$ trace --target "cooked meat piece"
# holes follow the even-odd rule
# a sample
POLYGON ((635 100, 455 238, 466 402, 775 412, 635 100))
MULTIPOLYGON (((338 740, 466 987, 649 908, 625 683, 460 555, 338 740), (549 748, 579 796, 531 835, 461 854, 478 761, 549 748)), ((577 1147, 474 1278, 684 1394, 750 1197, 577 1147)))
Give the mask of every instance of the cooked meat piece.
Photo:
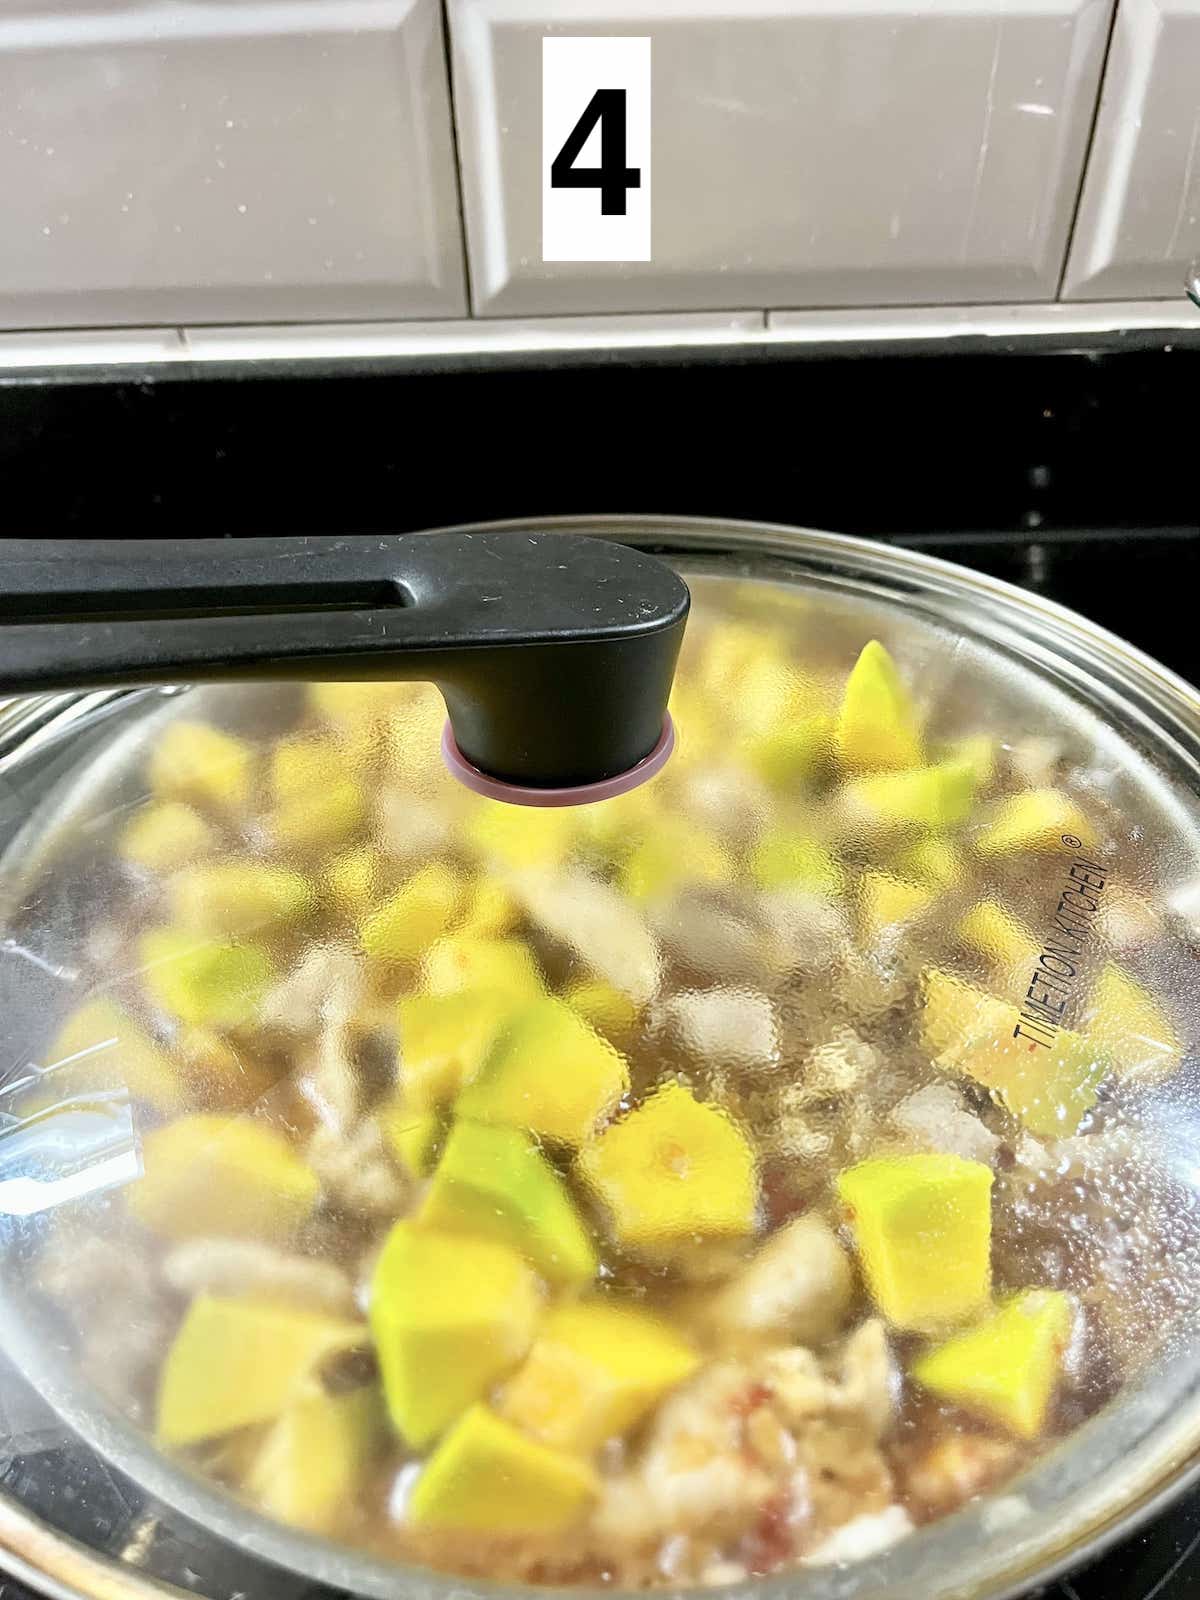
POLYGON ((173 1289, 189 1297, 202 1292, 224 1295, 262 1294, 337 1314, 354 1314, 354 1297, 349 1277, 333 1262, 288 1253, 261 1242, 223 1238, 200 1238, 173 1247, 163 1260, 163 1278, 173 1289))
POLYGON ((592 1523, 597 1534, 627 1542, 666 1533, 702 1528, 714 1535, 732 1536, 750 1526, 774 1487, 770 1475, 746 1456, 744 1428, 746 1414, 740 1402, 752 1386, 745 1367, 729 1361, 708 1368, 664 1403, 654 1420, 641 1455, 632 1470, 608 1481, 592 1523))
POLYGON ((269 992, 263 1000, 261 1018, 265 1025, 291 1033, 313 1033, 326 1022, 346 1022, 354 1013, 362 994, 362 969, 355 952, 340 944, 320 944, 313 947, 269 992))
POLYGON ((743 1339, 820 1344, 837 1333, 847 1313, 855 1288, 849 1258, 829 1224, 817 1215, 799 1217, 773 1234, 739 1273, 716 1294, 709 1308, 708 1322, 720 1338, 734 1342, 743 1339))
POLYGON ((769 963, 786 972, 824 972, 843 962, 851 948, 849 929, 844 912, 832 899, 818 893, 797 889, 778 889, 761 893, 756 899, 756 909, 764 930, 769 963))
POLYGON ((991 1165, 1002 1141, 967 1106, 961 1095, 948 1084, 930 1084, 904 1099, 891 1113, 892 1123, 920 1148, 939 1153, 952 1154, 991 1165))
POLYGON ((774 802, 769 790, 761 780, 744 768, 732 766, 714 767, 690 773, 680 785, 678 798, 681 811, 697 824, 711 831, 718 837, 743 846, 751 842, 762 829, 774 810, 774 802))
POLYGON ((381 789, 376 802, 377 839, 382 849, 401 867, 421 866, 445 847, 451 835, 451 822, 445 802, 427 799, 410 789, 394 785, 381 789))
POLYGON ((349 1135, 327 1126, 320 1126, 312 1134, 305 1149, 305 1158, 321 1179, 327 1197, 333 1206, 375 1217, 398 1216, 409 1191, 409 1184, 389 1156, 379 1127, 373 1118, 366 1118, 349 1135))
POLYGON ((753 919, 746 897, 712 888, 692 885, 650 909, 652 927, 670 956, 698 978, 731 982, 760 980, 769 959, 762 930, 753 919))
POLYGON ((687 1051, 707 1062, 759 1069, 773 1065, 778 1060, 778 1038, 773 1009, 768 998, 755 990, 727 987, 705 990, 685 990, 670 997, 658 1010, 656 1024, 665 1032, 678 1038, 687 1051))
POLYGON ((885 1326, 879 1318, 873 1318, 865 1322, 849 1336, 843 1348, 841 1360, 841 1378, 839 1406, 862 1420, 872 1438, 879 1439, 885 1434, 894 1416, 900 1393, 900 1376, 892 1355, 885 1326))
POLYGON ((856 1562, 881 1553, 908 1535, 912 1530, 913 1524, 907 1512, 901 1506, 893 1505, 882 1511, 856 1516, 836 1529, 803 1557, 804 1565, 826 1565, 856 1562))
POLYGON ((639 910, 614 888, 587 873, 576 870, 561 872, 531 869, 513 874, 510 885, 534 922, 560 942, 568 946, 589 967, 641 1006, 651 999, 659 985, 661 961, 658 944, 639 910))

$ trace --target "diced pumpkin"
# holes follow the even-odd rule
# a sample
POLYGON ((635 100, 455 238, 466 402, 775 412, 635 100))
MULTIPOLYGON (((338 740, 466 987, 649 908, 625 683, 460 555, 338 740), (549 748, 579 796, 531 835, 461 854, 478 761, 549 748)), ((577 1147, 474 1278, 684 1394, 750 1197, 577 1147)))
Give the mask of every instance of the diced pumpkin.
POLYGON ((68 1081, 72 1088, 125 1088, 134 1097, 169 1115, 179 1110, 189 1099, 188 1085, 179 1067, 131 1017, 109 999, 97 999, 83 1005, 65 1020, 45 1055, 44 1071, 53 1074, 52 1082, 68 1081))
POLYGON ((205 1109, 248 1106, 267 1092, 278 1079, 279 1070, 273 1071, 254 1057, 247 1058, 222 1034, 211 1028, 188 1026, 178 1030, 173 1041, 173 1055, 181 1064, 187 1080, 195 1088, 195 1096, 205 1109))
POLYGON ((689 1089, 669 1081, 580 1151, 576 1170, 607 1211, 617 1243, 656 1252, 704 1238, 736 1238, 752 1233, 756 1222, 757 1178, 753 1149, 741 1131, 721 1107, 698 1100, 689 1089))
POLYGON ((696 673, 696 683, 743 732, 765 731, 777 726, 795 704, 801 685, 780 631, 733 620, 719 620, 712 625, 696 673))
POLYGON ((358 846, 345 851, 328 864, 324 877, 325 896, 347 918, 361 921, 379 897, 383 879, 382 862, 379 852, 371 846, 358 846))
POLYGON ((964 762, 945 762, 898 772, 871 774, 851 780, 843 788, 846 815, 850 822, 872 833, 891 833, 914 827, 942 829, 959 824, 968 814, 974 797, 974 779, 971 768, 964 762))
POLYGON ((285 1238, 307 1219, 317 1202, 320 1186, 316 1174, 301 1160, 282 1133, 243 1117, 200 1114, 179 1119, 144 1135, 142 1150, 145 1176, 128 1190, 129 1209, 144 1226, 169 1239, 180 1240, 209 1235, 265 1239, 285 1238))
POLYGON ((515 899, 506 885, 491 876, 486 875, 471 879, 465 891, 458 929, 461 934, 488 937, 501 935, 509 931, 519 918, 519 908, 515 899))
POLYGON ((338 1353, 368 1345, 366 1325, 258 1299, 238 1299, 201 1294, 192 1303, 169 1350, 160 1375, 157 1410, 157 1437, 161 1444, 178 1448, 278 1417, 313 1380, 323 1362, 338 1353))
POLYGON ((435 1112, 413 1110, 400 1098, 380 1109, 379 1120, 386 1144, 406 1171, 414 1178, 423 1179, 431 1173, 436 1163, 437 1151, 444 1129, 443 1118, 435 1112))
POLYGON ((829 713, 819 712, 788 720, 778 727, 748 737, 739 748, 749 767, 776 790, 791 793, 826 776, 833 764, 835 720, 829 713))
POLYGON ((1073 1134, 1097 1101, 1099 1086, 1111 1068, 1102 1043, 1091 1033, 1083 1035, 1065 1028, 1037 1031, 1035 1023, 1022 1023, 1020 1009, 936 968, 922 974, 922 1039, 941 1070, 970 1077, 993 1092, 1030 1132, 1040 1137, 1064 1137, 1073 1134))
POLYGON ((544 984, 533 953, 523 941, 515 938, 497 938, 459 932, 443 937, 428 950, 422 965, 423 986, 430 994, 447 995, 469 990, 500 990, 514 999, 533 999, 544 993, 544 984))
POLYGON ((783 826, 770 829, 762 835, 751 851, 748 864, 751 876, 758 886, 767 889, 783 887, 802 888, 829 895, 838 895, 845 889, 845 875, 839 862, 828 848, 798 829, 783 826))
POLYGON ((701 1363, 697 1351, 666 1322, 639 1307, 608 1299, 559 1306, 549 1314, 527 1359, 506 1388, 500 1410, 506 1418, 540 1441, 556 1448, 588 1454, 609 1439, 624 1434, 642 1420, 665 1394, 692 1375, 701 1363))
POLYGON ((211 823, 192 807, 180 801, 157 801, 142 807, 122 831, 118 848, 121 857, 132 864, 153 872, 168 872, 210 853, 216 847, 218 835, 211 823))
POLYGON ((976 1315, 987 1303, 990 1289, 991 1189, 994 1175, 985 1164, 946 1154, 921 1154, 871 1159, 841 1173, 836 1187, 847 1208, 864 1275, 874 1303, 886 1320, 905 1330, 930 1330, 976 1315))
POLYGON ((857 886, 862 934, 866 942, 875 943, 899 926, 911 921, 929 909, 937 899, 937 892, 925 885, 913 883, 885 872, 867 872, 862 875, 857 886))
POLYGON ((408 1522, 415 1528, 473 1531, 501 1535, 554 1533, 577 1522, 599 1494, 600 1483, 591 1467, 573 1455, 541 1445, 479 1403, 468 1411, 432 1454, 420 1474, 408 1505, 408 1522))
POLYGON ((1077 841, 1069 849, 1089 849, 1096 841, 1095 829, 1078 804, 1061 789, 1044 788, 1026 791, 1003 800, 973 839, 975 850, 984 857, 1042 850, 1063 850, 1065 838, 1077 841))
POLYGON ((999 969, 1032 968, 1040 953, 1040 945, 1030 930, 1014 915, 995 900, 982 900, 973 905, 963 916, 957 927, 957 938, 999 969))
POLYGON ((883 645, 873 639, 863 648, 849 676, 835 726, 835 749, 842 767, 850 771, 892 771, 919 766, 923 758, 921 729, 912 698, 902 681, 893 659, 883 645))
POLYGON ((952 841, 937 835, 930 835, 912 842, 896 859, 896 870, 904 877, 939 888, 956 888, 965 878, 965 863, 962 849, 952 841))
POLYGON ((536 1275, 515 1251, 493 1241, 448 1234, 401 1220, 390 1231, 373 1274, 369 1314, 391 1422, 414 1449, 428 1444, 522 1359, 531 1345, 542 1304, 536 1275))
POLYGON ((205 724, 182 720, 172 722, 159 737, 149 761, 149 778, 153 792, 159 799, 183 801, 225 814, 237 814, 248 808, 252 797, 255 758, 253 749, 247 742, 205 724))
POLYGON ((220 1028, 251 1026, 257 1019, 265 992, 275 978, 275 966, 268 953, 255 944, 211 940, 181 929, 167 927, 148 931, 138 942, 143 983, 152 1002, 185 1023, 220 1028))
POLYGON ((995 775, 997 752, 997 741, 989 734, 971 734, 948 740, 939 747, 936 754, 938 760, 968 763, 973 772, 976 788, 982 789, 992 782, 995 775))
POLYGON ((1153 1083, 1164 1079, 1177 1070, 1183 1060, 1183 1046, 1169 1015, 1150 992, 1117 965, 1109 963, 1102 969, 1091 998, 1091 1017, 1087 1032, 1108 1059, 1119 1076, 1129 1082, 1153 1083))
POLYGON ((272 749, 269 768, 269 783, 272 799, 277 803, 304 798, 325 789, 344 766, 344 755, 338 741, 331 737, 318 738, 300 736, 279 740, 272 749))
POLYGON ((402 964, 418 960, 446 931, 453 920, 461 899, 462 883, 460 875, 453 869, 439 863, 432 863, 413 874, 407 881, 361 924, 360 941, 364 953, 373 960, 388 964, 402 964))
POLYGON ((684 883, 726 882, 733 876, 734 867, 729 852, 706 830, 681 818, 666 816, 658 819, 637 841, 625 857, 617 879, 623 891, 634 900, 646 901, 667 895, 684 883))
POLYGON ((520 1003, 517 998, 498 990, 466 990, 449 994, 417 994, 400 999, 397 1009, 399 1032, 399 1070, 408 1106, 414 1110, 429 1110, 449 1104, 479 1072, 502 1028, 520 1003))
POLYGON ((328 1394, 318 1389, 291 1402, 266 1435, 255 1456, 244 1485, 266 1512, 289 1524, 317 1534, 328 1534, 346 1518, 365 1481, 382 1434, 382 1397, 375 1387, 365 1387, 343 1394, 328 1394))
POLYGON ((320 716, 335 726, 350 726, 365 719, 380 719, 413 696, 414 684, 389 680, 366 682, 310 682, 307 687, 309 703, 320 716))
POLYGON ((239 938, 259 930, 296 921, 312 908, 315 899, 309 881, 291 869, 254 861, 226 860, 185 868, 171 880, 169 892, 171 911, 176 924, 189 932, 239 938))
POLYGON ((1074 1311, 1070 1296, 1058 1291, 1031 1289, 1013 1296, 973 1327, 920 1356, 911 1368, 914 1379, 936 1396, 1003 1427, 1021 1439, 1035 1439, 1041 1432, 1062 1372, 1063 1356, 1072 1334, 1074 1311))
POLYGON ((564 993, 564 998, 590 1027, 612 1039, 623 1039, 632 1028, 638 1014, 638 1007, 628 995, 603 979, 583 979, 572 984, 564 993))
POLYGON ((363 826, 367 816, 367 800, 361 784, 351 778, 338 778, 335 774, 328 774, 319 788, 291 795, 276 804, 269 816, 269 828, 276 845, 286 851, 329 851, 346 845, 363 826))
POLYGON ((626 1060, 560 998, 547 996, 517 1010, 500 1033, 482 1069, 464 1090, 458 1103, 459 1114, 465 1118, 525 1128, 542 1137, 573 1145, 581 1144, 617 1104, 630 1085, 626 1060))
POLYGON ((560 865, 570 853, 576 839, 577 825, 571 808, 550 809, 515 806, 499 801, 482 800, 464 829, 466 838, 486 861, 508 868, 551 867, 560 865))
POLYGON ((461 1121, 453 1126, 417 1217, 423 1224, 446 1231, 496 1239, 514 1249, 552 1284, 577 1287, 593 1279, 598 1263, 591 1240, 565 1184, 529 1136, 518 1128, 461 1121))

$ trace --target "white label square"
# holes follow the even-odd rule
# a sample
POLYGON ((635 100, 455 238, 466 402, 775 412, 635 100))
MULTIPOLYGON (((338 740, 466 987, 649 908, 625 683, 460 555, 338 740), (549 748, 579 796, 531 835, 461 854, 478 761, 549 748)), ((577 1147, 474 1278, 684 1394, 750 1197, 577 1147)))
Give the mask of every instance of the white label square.
POLYGON ((649 37, 576 36, 543 38, 542 253, 543 261, 649 261, 651 257, 651 41, 649 37))

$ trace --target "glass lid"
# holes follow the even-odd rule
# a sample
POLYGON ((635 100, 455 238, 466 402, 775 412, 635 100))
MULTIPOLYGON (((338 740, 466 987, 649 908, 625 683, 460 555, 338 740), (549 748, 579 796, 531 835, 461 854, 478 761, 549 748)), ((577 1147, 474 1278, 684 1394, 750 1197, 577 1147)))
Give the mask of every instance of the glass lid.
POLYGON ((678 746, 662 774, 630 794, 577 809, 522 809, 468 793, 441 764, 441 696, 427 685, 227 686, 59 699, 26 718, 5 754, 0 1097, 0 1544, 39 1564, 24 1516, 74 1540, 63 1591, 96 1593, 87 1552, 206 1593, 435 1592, 440 1581, 678 1590, 777 1579, 790 1595, 942 1594, 933 1581, 995 1583, 1019 1560, 1044 1561, 1157 1483, 1145 1440, 1190 1418, 1200 1254, 1194 1098, 1200 850, 1194 757, 1139 699, 1094 681, 1053 644, 1061 612, 1017 640, 947 568, 857 550, 831 539, 800 565, 763 554, 677 556, 694 599, 672 700, 678 746))

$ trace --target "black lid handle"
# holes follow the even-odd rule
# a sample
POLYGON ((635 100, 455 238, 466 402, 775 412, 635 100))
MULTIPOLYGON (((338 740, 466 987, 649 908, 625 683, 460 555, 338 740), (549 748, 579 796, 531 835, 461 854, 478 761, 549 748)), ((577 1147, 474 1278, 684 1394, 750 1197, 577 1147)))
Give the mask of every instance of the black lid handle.
POLYGON ((494 532, 180 541, 13 541, 0 547, 0 692, 246 678, 427 679, 442 689, 460 754, 483 772, 510 783, 548 788, 595 783, 635 767, 658 743, 690 600, 685 582, 666 563, 626 545, 571 534, 503 530, 494 532))

